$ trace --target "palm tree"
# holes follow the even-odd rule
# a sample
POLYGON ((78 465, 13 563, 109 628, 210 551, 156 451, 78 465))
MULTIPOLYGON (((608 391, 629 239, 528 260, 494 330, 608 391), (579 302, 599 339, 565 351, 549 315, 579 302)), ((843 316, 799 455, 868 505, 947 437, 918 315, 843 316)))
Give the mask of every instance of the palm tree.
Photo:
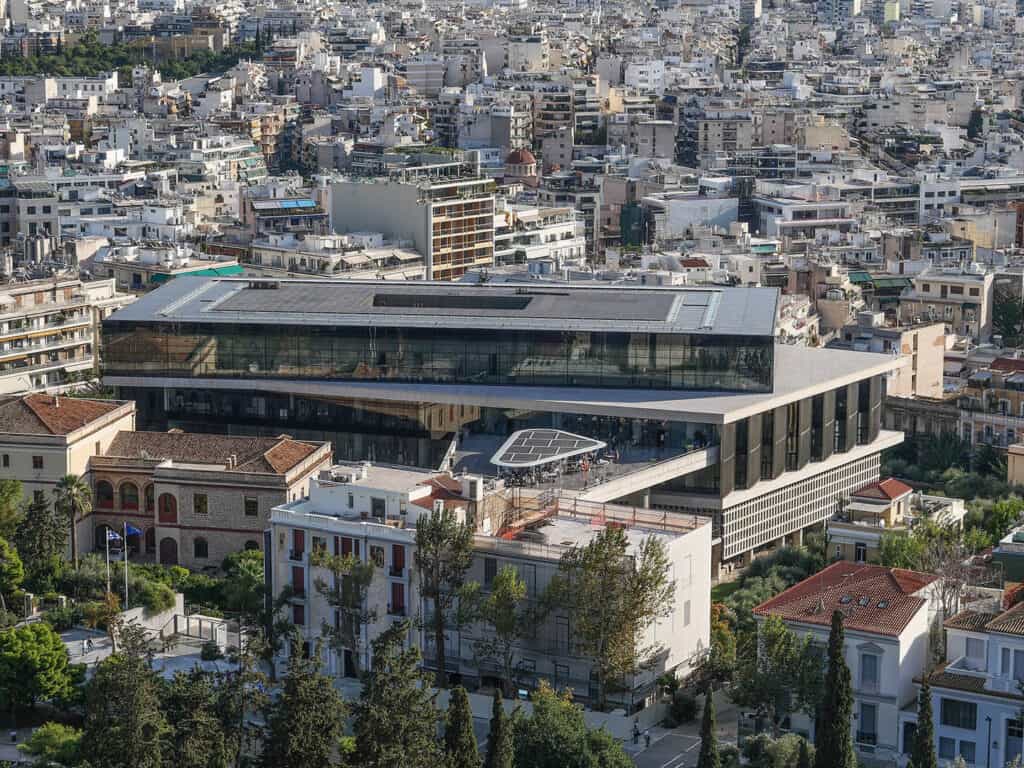
POLYGON ((88 483, 75 474, 67 474, 58 481, 54 490, 55 502, 69 517, 71 532, 71 543, 74 568, 77 570, 79 566, 79 553, 77 531, 77 522, 80 516, 88 515, 92 510, 92 491, 88 483))

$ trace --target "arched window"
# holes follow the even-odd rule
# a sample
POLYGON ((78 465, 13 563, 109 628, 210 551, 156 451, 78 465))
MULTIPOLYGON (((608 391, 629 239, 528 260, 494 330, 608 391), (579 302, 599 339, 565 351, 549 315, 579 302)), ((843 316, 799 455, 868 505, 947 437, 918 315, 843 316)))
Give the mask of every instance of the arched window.
POLYGON ((96 505, 97 509, 112 509, 114 505, 114 492, 112 484, 105 480, 97 482, 95 491, 96 505))
POLYGON ((94 541, 95 551, 104 552, 107 546, 107 532, 112 529, 108 524, 101 524, 94 527, 94 541))
POLYGON ((158 505, 158 521, 161 523, 172 524, 177 522, 177 510, 176 497, 172 494, 168 493, 164 493, 159 496, 158 505))
POLYGON ((165 537, 160 541, 159 550, 159 560, 162 565, 178 565, 177 548, 177 543, 175 539, 169 537, 165 537))
POLYGON ((197 559, 204 559, 208 558, 208 543, 206 539, 201 537, 194 539, 194 557, 197 559))
POLYGON ((144 493, 145 497, 145 512, 152 514, 155 508, 154 487, 153 483, 146 486, 144 493))
POLYGON ((245 550, 259 550, 260 546, 258 542, 254 540, 247 540, 244 546, 245 550))
POLYGON ((120 501, 122 510, 129 510, 134 511, 139 509, 139 495, 137 486, 133 483, 127 482, 120 485, 120 501))

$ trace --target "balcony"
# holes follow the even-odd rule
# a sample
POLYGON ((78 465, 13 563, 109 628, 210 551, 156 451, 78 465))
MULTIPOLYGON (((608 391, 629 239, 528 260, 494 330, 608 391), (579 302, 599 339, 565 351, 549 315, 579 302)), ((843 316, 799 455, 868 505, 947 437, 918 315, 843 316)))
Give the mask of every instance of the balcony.
POLYGON ((290 549, 289 552, 289 559, 293 561, 300 562, 304 560, 305 553, 304 549, 290 549))
POLYGON ((1009 694, 1021 697, 1021 685, 1024 681, 1020 681, 1008 675, 997 675, 989 673, 986 669, 976 668, 986 663, 982 660, 969 658, 961 656, 948 663, 945 671, 959 676, 982 679, 985 690, 995 693, 1009 694))
POLYGON ((405 605, 396 605, 388 604, 387 609, 388 615, 402 617, 406 616, 406 612, 407 610, 405 605))
POLYGON ((877 743, 877 732, 872 732, 856 731, 856 744, 862 745, 875 746, 877 743))
POLYGON ((404 577, 405 571, 404 566, 391 565, 388 571, 389 575, 393 577, 400 578, 404 577))

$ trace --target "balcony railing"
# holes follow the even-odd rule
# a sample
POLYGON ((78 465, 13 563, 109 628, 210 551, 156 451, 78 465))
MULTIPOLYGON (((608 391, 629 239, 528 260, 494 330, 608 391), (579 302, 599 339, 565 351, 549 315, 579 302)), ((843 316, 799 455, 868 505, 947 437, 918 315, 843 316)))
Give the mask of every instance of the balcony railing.
POLYGON ((856 731, 856 741, 858 744, 869 745, 873 746, 877 744, 877 733, 873 732, 856 731))
POLYGON ((395 605, 389 604, 387 608, 388 615, 404 617, 407 610, 405 605, 395 605))
POLYGON ((303 561, 305 553, 304 549, 290 549, 289 552, 289 559, 293 561, 303 561))
POLYGON ((396 577, 400 578, 404 576, 405 570, 404 566, 397 566, 393 565, 389 567, 389 576, 396 577))

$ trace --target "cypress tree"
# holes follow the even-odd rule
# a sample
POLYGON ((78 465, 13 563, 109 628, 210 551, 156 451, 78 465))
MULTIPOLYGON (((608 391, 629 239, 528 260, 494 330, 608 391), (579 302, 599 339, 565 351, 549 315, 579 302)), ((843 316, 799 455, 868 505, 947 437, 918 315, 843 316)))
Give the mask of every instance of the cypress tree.
POLYGON ((721 762, 715 734, 715 716, 712 686, 708 684, 706 692, 701 729, 701 746, 697 764, 697 768, 720 768, 721 762))
POLYGON ((919 696, 918 722, 911 753, 911 760, 915 768, 937 768, 938 763, 935 751, 935 739, 930 687, 926 678, 920 687, 919 696))
POLYGON ((812 761, 810 755, 808 741, 805 739, 801 739, 797 764, 797 768, 812 768, 812 761))
POLYGON ((853 702, 850 672, 844 657, 843 614, 837 610, 833 612, 828 648, 828 666, 824 688, 825 696, 817 725, 815 768, 856 768, 857 764, 853 749, 851 729, 853 702))
POLYGON ((513 768, 513 737, 511 720, 504 711, 501 692, 499 690, 495 690, 484 768, 513 768))
POLYGON ((463 686, 456 686, 451 692, 445 725, 445 749, 448 759, 448 768, 480 768, 480 759, 473 726, 473 717, 467 693, 463 686))

